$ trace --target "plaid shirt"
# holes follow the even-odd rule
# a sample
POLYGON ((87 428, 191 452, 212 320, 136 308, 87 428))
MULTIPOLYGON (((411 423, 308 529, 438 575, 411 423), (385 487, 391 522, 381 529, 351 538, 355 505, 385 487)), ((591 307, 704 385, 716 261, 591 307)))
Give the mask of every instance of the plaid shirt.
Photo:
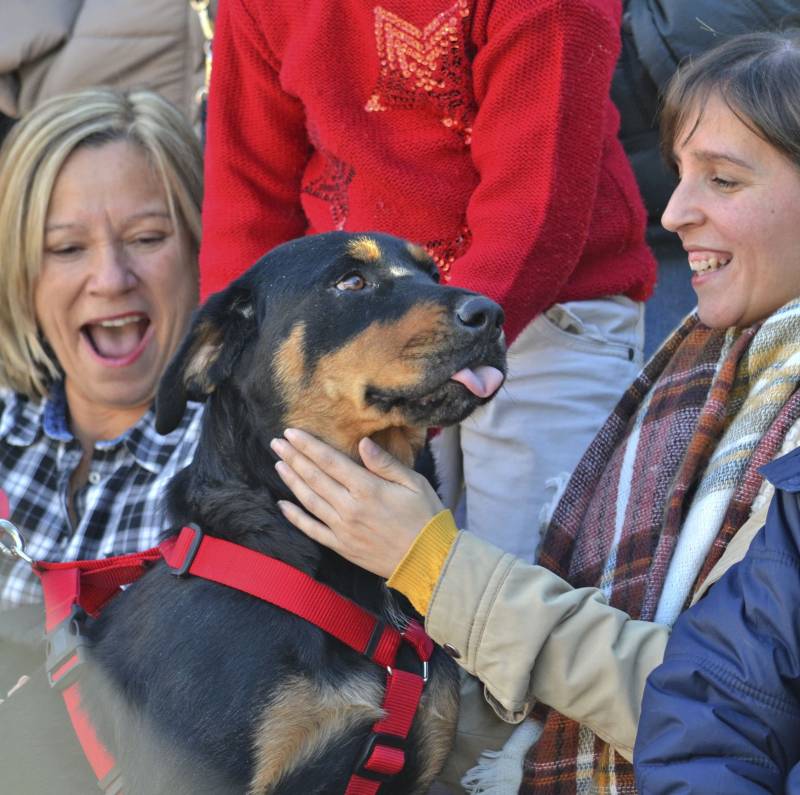
MULTIPOLYGON (((168 481, 191 461, 198 438, 202 405, 190 402, 178 428, 165 437, 155 431, 153 408, 119 438, 95 443, 87 483, 76 492, 73 500, 76 523, 70 521, 67 505, 70 478, 82 456, 82 448, 68 428, 66 400, 62 386, 58 386, 47 401, 34 401, 7 390, 0 390, 0 487, 8 494, 11 521, 19 528, 26 540, 26 551, 35 560, 93 559, 138 551, 154 546, 167 528, 162 503, 168 481)), ((25 563, 0 557, 0 610, 18 605, 42 602, 39 580, 25 563)))

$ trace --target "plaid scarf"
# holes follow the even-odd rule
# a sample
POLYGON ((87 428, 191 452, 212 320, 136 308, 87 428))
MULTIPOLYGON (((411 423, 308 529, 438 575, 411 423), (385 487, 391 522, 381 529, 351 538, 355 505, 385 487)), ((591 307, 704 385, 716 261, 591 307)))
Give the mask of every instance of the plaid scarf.
MULTIPOLYGON (((557 508, 542 545, 539 562, 577 587, 591 586, 603 589, 611 604, 638 619, 653 620, 663 595, 677 601, 679 612, 687 603, 747 517, 762 480, 757 469, 777 455, 785 435, 800 414, 800 303, 799 299, 788 304, 757 326, 740 331, 708 329, 692 313, 661 347, 623 397, 580 461, 557 508), (681 551, 670 568, 683 529, 687 539, 701 524, 712 527, 702 547, 681 551), (668 580, 674 592, 663 591, 668 580), (702 511, 702 522, 693 518, 702 511)), ((588 729, 552 710, 542 709, 545 730, 526 758, 521 793, 636 793, 631 765, 588 729)))

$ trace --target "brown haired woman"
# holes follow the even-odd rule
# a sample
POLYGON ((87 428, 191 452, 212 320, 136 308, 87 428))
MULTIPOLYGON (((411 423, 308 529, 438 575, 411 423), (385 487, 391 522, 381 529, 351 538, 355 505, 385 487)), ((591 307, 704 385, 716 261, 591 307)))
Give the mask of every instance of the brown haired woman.
POLYGON ((529 747, 523 766, 519 753, 506 782, 522 780, 521 792, 634 792, 631 759, 645 680, 663 656, 671 626, 682 610, 739 557, 762 522, 768 493, 757 468, 796 445, 800 426, 800 117, 800 32, 739 36, 683 67, 670 84, 662 116, 663 146, 681 178, 662 219, 683 241, 699 308, 671 336, 626 393, 578 465, 555 512, 535 567, 528 565, 465 532, 459 532, 428 486, 366 440, 361 447, 365 471, 296 430, 275 443, 281 474, 315 518, 288 504, 284 512, 300 529, 368 569, 388 577, 388 585, 406 594, 425 617, 427 631, 483 683, 486 700, 501 719, 518 723, 534 709, 535 720, 523 723, 511 745, 529 747))

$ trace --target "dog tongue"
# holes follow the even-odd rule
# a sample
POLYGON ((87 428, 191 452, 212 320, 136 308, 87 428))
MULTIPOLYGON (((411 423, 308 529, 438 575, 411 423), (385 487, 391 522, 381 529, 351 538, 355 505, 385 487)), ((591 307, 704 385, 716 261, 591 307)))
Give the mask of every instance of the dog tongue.
POLYGON ((455 373, 450 379, 462 384, 472 393, 479 397, 489 397, 495 393, 499 388, 503 381, 503 374, 496 368, 489 366, 482 366, 475 369, 465 368, 455 373))

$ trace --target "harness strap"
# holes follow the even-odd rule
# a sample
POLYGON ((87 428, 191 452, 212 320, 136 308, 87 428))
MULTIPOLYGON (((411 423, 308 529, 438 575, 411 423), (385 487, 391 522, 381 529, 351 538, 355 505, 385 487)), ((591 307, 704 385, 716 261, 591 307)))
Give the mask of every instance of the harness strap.
POLYGON ((183 527, 179 535, 161 544, 160 548, 166 562, 178 576, 190 574, 231 587, 273 604, 301 617, 380 665, 387 666, 393 663, 402 639, 401 632, 384 624, 358 605, 308 575, 281 561, 219 538, 204 535, 195 528, 183 527))
POLYGON ((83 561, 72 563, 36 563, 35 569, 42 583, 45 603, 45 627, 47 643, 47 674, 50 685, 61 690, 67 712, 83 751, 101 788, 108 795, 114 795, 121 792, 121 782, 114 758, 99 738, 81 702, 80 686, 76 676, 83 659, 83 640, 80 633, 80 624, 85 608, 81 606, 82 598, 91 606, 93 612, 110 598, 112 587, 114 592, 119 591, 119 578, 125 576, 128 583, 144 572, 144 565, 132 565, 132 561, 115 558, 101 561, 83 561))
POLYGON ((374 795, 382 784, 400 773, 405 764, 405 743, 411 728, 426 680, 422 677, 405 671, 389 671, 387 677, 387 683, 382 706, 385 716, 373 725, 371 733, 345 791, 345 795, 374 795))
POLYGON ((120 591, 121 586, 130 584, 139 578, 147 568, 161 558, 159 546, 146 551, 96 560, 86 560, 59 562, 37 562, 34 567, 45 589, 46 611, 46 629, 52 629, 50 622, 57 623, 65 618, 72 604, 79 604, 89 615, 96 616, 105 604, 120 591), (68 577, 64 580, 56 573, 71 572, 79 578, 74 582, 68 577))
POLYGON ((384 624, 362 608, 311 577, 281 561, 224 540, 204 535, 196 528, 184 527, 178 536, 167 540, 160 546, 166 562, 179 577, 190 574, 238 589, 302 617, 387 669, 387 682, 382 706, 386 717, 375 723, 344 795, 374 795, 383 783, 398 775, 405 765, 405 745, 427 678, 427 665, 433 651, 433 643, 418 622, 411 621, 403 633, 384 624), (401 641, 410 644, 421 662, 423 672, 416 674, 392 669, 401 641))
POLYGON ((38 562, 34 566, 44 588, 48 645, 48 675, 52 686, 61 689, 73 726, 89 763, 107 795, 121 792, 122 785, 113 757, 101 742, 81 704, 77 675, 84 648, 79 626, 86 614, 95 616, 122 586, 138 579, 150 564, 162 557, 176 576, 197 576, 242 591, 301 617, 388 670, 383 705, 384 717, 375 723, 344 795, 375 795, 383 782, 388 781, 404 769, 405 745, 427 678, 428 663, 433 651, 433 643, 418 622, 412 620, 402 633, 325 585, 281 561, 227 541, 207 536, 195 527, 184 527, 180 532, 149 551, 100 560, 57 563, 38 562), (392 669, 401 643, 409 644, 422 665, 420 674, 392 669))

